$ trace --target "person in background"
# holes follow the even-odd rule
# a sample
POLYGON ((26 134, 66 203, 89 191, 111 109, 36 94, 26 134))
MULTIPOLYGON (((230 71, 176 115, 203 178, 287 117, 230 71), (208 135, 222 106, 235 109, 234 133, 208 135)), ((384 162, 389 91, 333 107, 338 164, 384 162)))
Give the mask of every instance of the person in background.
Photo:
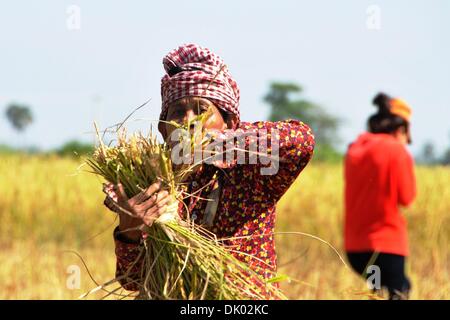
POLYGON ((346 154, 344 171, 345 181, 345 224, 344 228, 345 248, 349 262, 356 272, 366 278, 370 277, 375 290, 383 288, 388 290, 390 299, 408 299, 411 287, 410 282, 405 273, 405 260, 409 253, 407 234, 407 223, 399 208, 409 206, 416 197, 416 188, 413 158, 406 149, 406 145, 411 143, 410 125, 411 109, 403 100, 390 97, 384 93, 380 93, 373 99, 373 103, 379 110, 368 119, 368 132, 362 133, 355 142, 351 143, 346 154), (372 276, 379 277, 378 282, 372 276), (368 268, 375 265, 379 268, 368 268))

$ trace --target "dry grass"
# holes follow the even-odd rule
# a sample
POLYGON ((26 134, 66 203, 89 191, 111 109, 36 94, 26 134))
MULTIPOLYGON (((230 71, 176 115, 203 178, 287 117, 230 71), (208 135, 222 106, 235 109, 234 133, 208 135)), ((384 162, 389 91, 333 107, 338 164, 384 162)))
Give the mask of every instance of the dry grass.
MULTIPOLYGON (((0 216, 2 220, 0 227, 0 299, 73 299, 95 286, 76 255, 64 250, 74 250, 83 256, 97 282, 104 282, 114 278, 115 262, 112 235, 115 216, 102 206, 103 197, 100 180, 89 174, 70 175, 76 172, 79 163, 68 159, 11 156, 0 158, 0 216), (81 270, 81 289, 67 289, 67 267, 77 264, 81 270)), ((412 299, 450 299, 450 252, 447 247, 450 242, 450 168, 417 168, 419 196, 414 206, 405 211, 409 221, 411 252, 408 269, 413 284, 412 299)), ((330 242, 342 253, 342 179, 342 172, 339 165, 315 165, 308 167, 280 202, 278 208, 277 231, 300 231, 316 235, 330 242)), ((297 235, 277 235, 277 249, 281 272, 301 281, 282 284, 286 294, 293 299, 357 299, 366 297, 358 294, 365 289, 363 282, 344 266, 330 248, 316 240, 297 235)), ((88 298, 101 298, 105 293, 100 291, 88 298)))

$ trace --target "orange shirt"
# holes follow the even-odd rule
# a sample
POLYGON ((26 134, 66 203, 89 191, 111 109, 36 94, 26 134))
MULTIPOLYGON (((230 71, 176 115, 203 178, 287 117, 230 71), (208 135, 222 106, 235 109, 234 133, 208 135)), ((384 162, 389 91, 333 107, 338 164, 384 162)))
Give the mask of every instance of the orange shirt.
POLYGON ((345 160, 345 248, 347 252, 354 252, 373 251, 407 256, 409 252, 407 234, 407 223, 399 210, 399 206, 409 206, 415 198, 416 192, 414 169, 414 161, 405 147, 389 134, 381 134, 363 133, 349 147, 345 160))

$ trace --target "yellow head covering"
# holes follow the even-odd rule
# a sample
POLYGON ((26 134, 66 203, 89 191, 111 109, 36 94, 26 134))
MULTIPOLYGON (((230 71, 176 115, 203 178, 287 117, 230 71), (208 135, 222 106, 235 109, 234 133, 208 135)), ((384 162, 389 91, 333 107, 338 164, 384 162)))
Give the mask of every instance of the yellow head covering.
POLYGON ((394 98, 390 100, 390 112, 402 118, 408 122, 410 122, 412 113, 412 110, 406 102, 401 99, 397 98, 394 98))

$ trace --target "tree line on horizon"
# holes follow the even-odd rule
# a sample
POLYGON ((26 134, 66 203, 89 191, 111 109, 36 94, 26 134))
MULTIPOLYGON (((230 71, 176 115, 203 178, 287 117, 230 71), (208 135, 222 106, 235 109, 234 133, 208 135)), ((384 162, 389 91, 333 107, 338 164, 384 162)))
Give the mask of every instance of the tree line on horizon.
MULTIPOLYGON (((324 107, 302 97, 303 89, 300 85, 292 82, 272 82, 267 93, 262 100, 270 106, 269 121, 278 121, 290 119, 300 119, 309 125, 314 132, 316 140, 316 146, 314 158, 317 161, 337 162, 342 160, 343 155, 339 150, 339 145, 341 142, 339 135, 339 130, 346 120, 328 112, 324 107)), ((60 147, 48 152, 41 152, 38 148, 32 147, 19 149, 5 145, 0 145, 0 153, 11 153, 19 151, 29 153, 50 153, 62 156, 79 156, 91 153, 94 149, 93 144, 74 140, 65 143, 60 147)), ((6 108, 4 114, 13 129, 22 135, 26 130, 35 120, 35 118, 29 106, 23 104, 11 103, 6 108)), ((421 164, 428 165, 450 165, 450 145, 442 155, 438 155, 432 142, 428 141, 423 146, 420 152, 416 157, 416 161, 421 164)))

